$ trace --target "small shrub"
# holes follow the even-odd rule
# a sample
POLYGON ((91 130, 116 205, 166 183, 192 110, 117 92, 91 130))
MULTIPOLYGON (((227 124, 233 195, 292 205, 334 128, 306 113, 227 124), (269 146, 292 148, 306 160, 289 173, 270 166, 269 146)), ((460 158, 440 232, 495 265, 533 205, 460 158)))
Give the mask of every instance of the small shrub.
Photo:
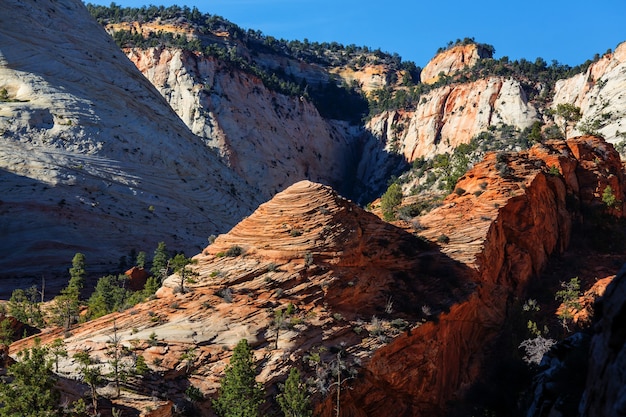
POLYGON ((189 385, 185 391, 185 395, 190 401, 195 402, 199 402, 203 400, 204 396, 201 390, 193 385, 189 385))
POLYGON ((225 302, 230 303, 234 302, 233 301, 233 294, 231 289, 227 287, 221 289, 217 291, 217 295, 222 298, 225 302))
POLYGON ((446 244, 449 243, 450 239, 447 235, 443 234, 442 234, 437 237, 437 242, 446 244))
POLYGON ((267 269, 268 272, 275 272, 277 270, 277 266, 276 264, 272 262, 273 263, 268 264, 266 269, 267 269))
POLYGON ((294 304, 290 302, 287 306, 285 312, 286 315, 289 316, 295 313, 295 308, 294 304))
POLYGON ((403 206, 397 210, 397 217, 402 220, 409 221, 420 214, 422 209, 419 204, 414 203, 409 205, 403 206))
POLYGON ((551 165, 549 169, 548 174, 554 176, 560 176, 561 174, 559 168, 555 165, 551 165))
POLYGON ((464 193, 465 195, 466 190, 460 187, 458 187, 455 189, 455 193, 459 196, 463 195, 464 193))
POLYGON ((304 256, 305 264, 307 266, 309 266, 313 264, 313 254, 310 252, 306 252, 304 256))
POLYGON ((391 321, 390 325, 395 328, 402 331, 408 327, 408 322, 402 319, 398 318, 391 321))
POLYGON ((617 206, 618 202, 617 198, 616 198, 611 186, 607 185, 604 190, 602 194, 602 199, 603 203, 605 203, 607 207, 612 208, 617 206))
POLYGON ((303 232, 299 229, 291 229, 289 234, 290 234, 291 237, 296 237, 301 236, 303 232))
POLYGON ((236 257, 242 255, 244 251, 243 248, 237 245, 233 245, 226 251, 225 255, 231 257, 236 257))
POLYGON ((519 346, 519 347, 524 349, 526 354, 523 359, 526 363, 531 364, 539 365, 545 353, 548 352, 553 345, 556 344, 556 341, 552 339, 548 339, 541 336, 537 336, 536 338, 524 340, 519 346))
POLYGON ((425 316, 430 316, 434 313, 433 312, 431 307, 427 305, 423 305, 421 308, 422 312, 425 316))
POLYGON ((497 169, 500 176, 505 179, 511 177, 513 173, 513 170, 504 162, 500 162, 496 164, 496 169, 497 169))

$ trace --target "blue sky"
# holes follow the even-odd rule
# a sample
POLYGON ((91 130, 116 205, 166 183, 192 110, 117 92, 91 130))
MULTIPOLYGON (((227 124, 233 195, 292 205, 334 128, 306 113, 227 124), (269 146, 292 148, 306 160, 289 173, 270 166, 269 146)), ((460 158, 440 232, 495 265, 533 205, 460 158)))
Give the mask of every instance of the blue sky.
MULTIPOLYGON (((423 68, 435 54, 437 49, 458 38, 474 37, 476 41, 493 45, 496 51, 495 58, 507 56, 511 59, 525 58, 531 61, 540 56, 549 63, 553 60, 573 66, 592 58, 595 53, 603 54, 607 49, 614 49, 621 42, 626 40, 626 0, 567 1, 529 0, 523 2, 450 0, 443 3, 438 1, 398 0, 392 2, 363 0, 188 0, 168 1, 116 0, 117 5, 133 7, 152 4, 168 6, 172 4, 194 6, 204 13, 219 15, 245 29, 261 30, 264 34, 289 40, 334 41, 347 45, 354 44, 399 54, 405 60, 411 60, 423 68)), ((110 1, 85 1, 109 6, 110 1)))

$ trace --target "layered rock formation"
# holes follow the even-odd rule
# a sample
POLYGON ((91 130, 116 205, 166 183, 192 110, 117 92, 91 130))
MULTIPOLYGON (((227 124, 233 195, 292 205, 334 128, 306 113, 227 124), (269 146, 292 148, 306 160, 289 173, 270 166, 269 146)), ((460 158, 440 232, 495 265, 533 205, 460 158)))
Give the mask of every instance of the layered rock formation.
MULTIPOLYGON (((622 43, 616 47, 614 52, 606 54, 598 61, 590 65, 587 71, 556 83, 553 107, 563 103, 573 104, 581 109, 582 117, 581 121, 587 125, 588 129, 596 131, 612 143, 617 143, 625 140, 626 126, 623 121, 626 115, 626 95, 622 94, 626 86, 626 43, 622 43)), ((581 134, 580 123, 577 130, 573 129, 571 135, 581 134)))
MULTIPOLYGON (((502 155, 492 154, 462 177, 456 185, 460 192, 449 195, 443 205, 420 219, 421 226, 427 228, 420 234, 433 241, 444 242, 440 251, 474 271, 474 289, 465 302, 457 303, 449 310, 439 315, 436 322, 429 322, 398 337, 389 345, 378 350, 363 371, 363 377, 350 393, 349 414, 357 416, 388 415, 408 416, 417 415, 438 415, 445 410, 447 401, 457 397, 477 376, 484 360, 489 354, 488 343, 498 335, 507 316, 508 305, 514 298, 522 295, 529 279, 541 271, 551 254, 564 251, 568 245, 573 221, 579 215, 570 211, 570 200, 588 204, 601 204, 601 191, 614 176, 621 182, 616 195, 624 196, 624 174, 617 154, 612 146, 597 138, 587 137, 533 148, 529 153, 502 155), (550 166, 558 166, 562 176, 554 176, 547 173, 550 166), (376 395, 385 386, 385 397, 376 395), (404 365, 412 361, 410 368, 404 365)), ((323 408, 325 415, 332 416, 332 404, 328 401, 323 408)))
MULTIPOLYGON (((303 180, 281 192, 226 234, 220 236, 196 258, 198 275, 183 294, 180 290, 180 278, 171 276, 159 291, 156 300, 138 305, 128 312, 113 314, 73 328, 70 336, 64 339, 70 354, 86 349, 107 368, 105 351, 115 329, 117 337, 137 355, 143 355, 153 374, 132 382, 134 388, 143 393, 154 393, 162 400, 182 401, 181 385, 192 384, 208 395, 214 395, 233 346, 242 338, 246 338, 264 362, 259 379, 265 382, 271 396, 276 394, 275 382, 284 379, 292 366, 303 368, 308 373, 323 372, 323 364, 335 357, 332 349, 345 346, 350 363, 368 359, 376 348, 405 329, 418 325, 426 317, 421 307, 427 303, 433 314, 446 309, 464 297, 467 270, 412 235, 384 222, 340 197, 328 187, 303 180), (285 310, 291 303, 293 314, 286 318, 288 326, 277 328, 274 321, 276 311, 285 310), (316 365, 304 359, 305 355, 319 351, 323 362, 316 365), (188 370, 181 354, 194 348, 195 356, 188 370), (444 274, 450 274, 443 287, 439 280, 444 274)), ((64 375, 76 375, 76 365, 72 359, 63 359, 60 366, 64 375)), ((45 345, 61 334, 59 330, 38 335, 45 345)), ((31 343, 32 339, 26 339, 12 346, 14 352, 31 343)), ((209 410, 210 401, 204 401, 202 415, 212 415, 209 410)))
POLYGON ((421 157, 431 158, 438 154, 453 151, 458 145, 467 143, 479 133, 499 124, 511 125, 521 130, 529 126, 540 118, 533 104, 529 103, 519 81, 509 78, 491 77, 468 83, 444 86, 427 93, 413 111, 396 111, 384 112, 372 118, 366 126, 374 136, 381 138, 385 141, 387 149, 400 152, 409 162, 421 157))
POLYGON ((492 52, 482 45, 474 43, 464 45, 460 45, 454 46, 436 55, 423 69, 420 77, 422 82, 426 84, 432 84, 439 80, 440 75, 450 75, 459 70, 472 66, 477 63, 480 59, 492 57, 492 52))
POLYGON ((371 64, 357 69, 353 68, 349 66, 331 69, 331 73, 339 76, 349 85, 356 83, 365 94, 369 94, 373 91, 394 86, 394 83, 390 80, 402 80, 405 75, 405 71, 394 71, 387 66, 382 64, 375 65, 371 64))
MULTIPOLYGON (((84 252, 91 271, 111 271, 119 258, 132 249, 152 251, 158 241, 166 241, 170 247, 195 252, 206 243, 207 235, 229 229, 257 205, 258 197, 255 190, 225 166, 180 120, 154 88, 128 60, 102 28, 90 16, 80 0, 11 2, 4 2, 0 30, 3 41, 0 51, 0 89, 5 93, 0 108, 0 128, 2 144, 0 151, 0 209, 1 215, 0 276, 34 276, 39 283, 42 274, 64 273, 76 252, 84 252)), ((21 284, 2 285, 7 291, 21 284)))
MULTIPOLYGON (((566 250, 574 222, 580 218, 579 207, 603 209, 600 196, 607 184, 614 184, 615 195, 624 202, 624 174, 614 147, 595 137, 582 137, 563 142, 551 142, 520 154, 492 154, 465 175, 443 205, 420 219, 422 238, 432 241, 431 245, 363 211, 325 186, 304 181, 287 188, 196 256, 198 277, 181 292, 179 276, 168 278, 154 300, 134 307, 131 312, 114 314, 76 327, 65 341, 70 351, 88 348, 92 356, 102 358, 114 326, 125 344, 144 357, 158 378, 147 377, 133 385, 141 392, 159 392, 160 398, 181 401, 180 386, 190 383, 213 397, 233 345, 243 337, 253 345, 261 367, 259 378, 265 384, 270 398, 276 393, 275 383, 283 379, 293 365, 327 385, 327 366, 341 351, 346 364, 358 370, 358 376, 341 395, 342 413, 355 416, 387 416, 442 415, 449 400, 458 399, 479 374, 492 342, 502 329, 511 301, 523 295, 529 279, 541 272, 551 254, 566 250), (286 311, 291 303, 290 326, 276 326, 276 311, 286 311), (192 348, 196 350, 192 364, 186 363, 182 354, 192 348)), ((334 416, 334 398, 318 403, 317 415, 334 416)), ((62 365, 64 372, 72 373, 76 365, 67 359, 62 365)), ((28 338, 11 346, 13 352, 33 342, 28 338)), ((59 332, 39 335, 44 344, 54 339, 59 332)), ((212 415, 205 400, 203 415, 212 415)))
POLYGON ((217 59, 194 54, 190 52, 160 47, 145 50, 135 49, 127 51, 128 57, 157 88, 192 131, 205 139, 206 143, 221 154, 226 163, 251 183, 255 184, 266 199, 297 181, 307 179, 331 185, 343 193, 350 193, 354 184, 350 179, 354 177, 359 158, 357 153, 358 141, 348 133, 348 127, 339 123, 333 125, 322 118, 313 104, 300 97, 290 97, 269 91, 258 77, 240 71, 217 59))

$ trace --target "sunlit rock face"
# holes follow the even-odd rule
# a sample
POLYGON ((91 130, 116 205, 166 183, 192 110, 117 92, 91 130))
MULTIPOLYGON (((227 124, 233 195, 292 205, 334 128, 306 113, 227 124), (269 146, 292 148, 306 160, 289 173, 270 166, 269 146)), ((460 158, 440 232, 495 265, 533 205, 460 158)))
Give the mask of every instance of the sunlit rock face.
POLYGON ((7 277, 32 277, 39 283, 43 274, 49 279, 49 290, 55 288, 51 275, 61 275, 66 282, 67 269, 75 252, 84 252, 91 272, 114 270, 119 258, 133 249, 151 252, 159 241, 165 241, 172 248, 195 252, 205 245, 208 234, 229 229, 259 203, 257 193, 222 163, 203 141, 189 130, 150 83, 123 54, 104 30, 89 15, 80 1, 58 1, 8 1, 3 4, 3 21, 0 30, 3 41, 0 53, 0 89, 7 94, 0 107, 0 128, 2 145, 0 149, 0 201, 2 238, 0 242, 0 275, 7 277))
POLYGON ((626 113, 626 94, 622 93, 626 90, 626 43, 622 43, 616 47, 614 52, 606 54, 596 62, 590 65, 587 71, 556 83, 554 100, 552 105, 553 109, 560 104, 569 103, 581 108, 582 120, 567 134, 573 136, 583 133, 583 126, 603 136, 608 141, 615 144, 625 141, 626 125, 625 119, 626 113))
POLYGON ((423 69, 420 76, 422 82, 426 84, 432 84, 439 80, 441 74, 445 75, 449 75, 453 74, 457 71, 472 66, 477 63, 480 59, 492 57, 492 52, 488 50, 483 46, 475 43, 465 45, 458 45, 437 54, 423 69))
POLYGON ((491 77, 473 82, 440 87, 426 94, 413 111, 394 111, 384 112, 371 118, 366 126, 375 136, 383 139, 387 150, 400 152, 409 162, 421 157, 431 158, 438 154, 451 152, 461 144, 469 143, 472 138, 482 132, 487 131, 489 127, 501 124, 511 125, 521 130, 530 126, 540 118, 533 104, 529 103, 519 82, 513 79, 498 77, 491 77))

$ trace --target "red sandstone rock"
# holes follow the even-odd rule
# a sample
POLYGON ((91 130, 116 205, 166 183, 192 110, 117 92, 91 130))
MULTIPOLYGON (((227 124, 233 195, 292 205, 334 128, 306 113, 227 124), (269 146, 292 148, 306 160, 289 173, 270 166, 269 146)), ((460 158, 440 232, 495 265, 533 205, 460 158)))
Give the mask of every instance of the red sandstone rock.
MULTIPOLYGON (((574 222, 582 217, 576 207, 601 206, 600 189, 615 177, 616 194, 623 198, 622 173, 616 152, 599 138, 586 137, 560 142, 550 142, 519 154, 489 155, 459 180, 458 187, 466 191, 449 195, 440 207, 419 219, 425 228, 420 234, 429 244, 367 213, 322 185, 304 181, 294 185, 259 207, 255 212, 196 256, 198 277, 185 294, 176 293, 178 278, 169 277, 155 300, 137 306, 128 312, 113 314, 74 328, 67 342, 70 352, 86 348, 95 356, 104 354, 114 323, 126 345, 136 338, 135 352, 145 356, 154 372, 162 373, 159 382, 170 388, 186 371, 180 355, 193 346, 197 354, 188 380, 210 397, 214 395, 233 347, 241 338, 248 338, 262 367, 259 378, 275 395, 275 383, 285 378, 291 366, 298 366, 310 377, 317 371, 303 357, 322 348, 322 362, 334 359, 333 349, 344 348, 351 364, 359 363, 359 376, 342 395, 342 414, 357 416, 388 416, 443 415, 448 401, 458 399, 479 375, 491 342, 500 334, 510 300, 523 295, 528 280, 542 271, 550 255, 566 250, 574 222), (291 303, 295 308, 293 328, 277 331, 271 326, 275 309, 285 309, 291 303), (503 178, 496 164, 506 164, 511 172, 503 178), (157 347, 149 347, 148 340, 155 333, 157 347), (404 326, 399 330, 391 324, 400 318, 404 326), (554 175, 553 164, 563 175, 554 175)), ((318 404, 317 415, 330 417, 334 412, 331 398, 318 404)), ((59 333, 40 334, 43 344, 52 341, 59 333)), ((32 339, 12 344, 12 352, 32 343, 32 339)), ((201 405, 203 415, 211 415, 208 401, 201 405)), ((148 382, 148 389, 163 390, 161 386, 148 382)))
POLYGON ((147 272, 144 268, 140 268, 135 266, 125 272, 125 275, 128 276, 129 282, 129 289, 135 291, 139 291, 143 289, 146 283, 146 282, 150 275, 148 271, 147 272))

